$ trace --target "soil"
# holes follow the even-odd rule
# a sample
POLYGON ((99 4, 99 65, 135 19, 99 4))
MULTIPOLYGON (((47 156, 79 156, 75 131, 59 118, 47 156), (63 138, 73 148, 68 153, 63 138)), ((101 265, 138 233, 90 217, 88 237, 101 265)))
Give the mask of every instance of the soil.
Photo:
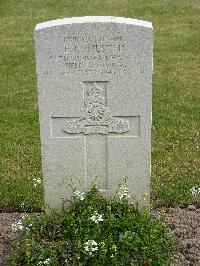
POLYGON ((0 266, 6 266, 10 265, 6 262, 6 257, 9 255, 10 251, 11 248, 9 243, 9 239, 16 239, 20 238, 20 232, 14 232, 11 227, 12 223, 16 222, 20 220, 23 214, 17 213, 0 213, 0 266))
MULTIPOLYGON (((200 266, 200 210, 191 205, 184 209, 176 208, 154 210, 152 213, 152 216, 159 217, 161 212, 165 211, 166 213, 164 220, 166 221, 167 226, 172 234, 179 240, 179 245, 178 249, 174 255, 175 260, 173 262, 171 266, 200 266)), ((17 213, 0 213, 0 266, 10 266, 6 261, 6 257, 9 255, 10 249, 8 238, 14 239, 18 239, 21 233, 13 232, 11 228, 12 223, 16 222, 21 218, 23 214, 17 213)))
POLYGON ((176 208, 172 208, 168 209, 156 210, 153 212, 153 216, 159 217, 161 212, 164 210, 166 213, 164 219, 168 228, 178 241, 178 248, 174 256, 174 260, 171 266, 200 266, 200 208, 196 209, 196 207, 190 204, 186 209, 176 208))

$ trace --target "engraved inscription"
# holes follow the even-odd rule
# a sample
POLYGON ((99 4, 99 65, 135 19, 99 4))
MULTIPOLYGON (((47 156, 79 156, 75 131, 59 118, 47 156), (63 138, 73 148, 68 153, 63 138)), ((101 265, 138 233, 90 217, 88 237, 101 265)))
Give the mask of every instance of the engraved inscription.
POLYGON ((90 134, 97 134, 120 133, 124 133, 129 131, 129 122, 112 116, 110 113, 109 107, 106 104, 106 97, 103 96, 103 92, 100 86, 99 87, 95 81, 91 88, 88 88, 86 97, 85 97, 83 106, 81 109, 81 117, 73 121, 67 122, 63 129, 65 133, 74 134, 83 133, 87 135, 90 134))
POLYGON ((130 67, 128 62, 131 60, 134 60, 134 55, 130 55, 127 48, 127 41, 124 37, 119 35, 113 36, 77 36, 74 35, 70 36, 61 36, 60 41, 60 49, 58 53, 56 52, 49 55, 48 60, 48 69, 42 73, 46 75, 54 75, 59 74, 63 76, 71 74, 81 74, 85 75, 92 74, 105 74, 109 75, 120 74, 126 75, 131 73, 133 71, 130 67))

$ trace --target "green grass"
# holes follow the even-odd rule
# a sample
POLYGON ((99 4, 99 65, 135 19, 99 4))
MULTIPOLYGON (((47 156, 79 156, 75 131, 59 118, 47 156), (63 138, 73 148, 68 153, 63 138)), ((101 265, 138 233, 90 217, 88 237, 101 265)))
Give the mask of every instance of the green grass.
POLYGON ((198 119, 200 115, 199 98, 200 77, 199 79, 200 61, 199 47, 200 43, 199 31, 200 17, 200 2, 196 0, 107 0, 77 0, 73 1, 65 0, 0 0, 0 68, 0 196, 0 211, 39 211, 43 205, 43 190, 33 187, 33 179, 42 177, 41 166, 39 131, 36 80, 33 31, 36 24, 45 21, 64 17, 94 15, 107 15, 137 18, 153 22, 154 30, 154 66, 153 89, 153 128, 152 151, 152 202, 156 204, 175 205, 183 205, 193 202, 188 189, 198 184, 199 155, 198 150, 198 119))

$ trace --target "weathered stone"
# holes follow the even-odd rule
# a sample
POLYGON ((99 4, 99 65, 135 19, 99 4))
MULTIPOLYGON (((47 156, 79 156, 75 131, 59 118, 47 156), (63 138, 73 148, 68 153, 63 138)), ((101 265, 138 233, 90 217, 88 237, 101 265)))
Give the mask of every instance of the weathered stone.
MULTIPOLYGON (((102 192, 109 196, 115 194, 119 183, 127 176, 131 196, 134 201, 139 200, 143 193, 149 192, 150 180, 151 136, 152 52, 152 25, 148 22, 131 19, 111 17, 82 17, 57 20, 42 23, 37 25, 35 31, 37 76, 39 99, 40 126, 41 136, 42 161, 45 190, 45 201, 47 207, 60 209, 62 204, 62 197, 69 198, 72 193, 71 186, 82 191, 88 190, 94 181, 102 192)), ((149 196, 142 198, 140 206, 149 204, 149 196)))

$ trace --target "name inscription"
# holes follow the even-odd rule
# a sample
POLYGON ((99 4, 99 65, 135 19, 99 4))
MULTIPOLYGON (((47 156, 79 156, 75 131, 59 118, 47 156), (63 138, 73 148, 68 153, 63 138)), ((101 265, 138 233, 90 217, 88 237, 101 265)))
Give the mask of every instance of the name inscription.
POLYGON ((130 74, 131 69, 129 69, 127 63, 130 59, 130 56, 127 51, 128 51, 126 41, 122 36, 100 36, 96 37, 86 36, 65 36, 61 38, 62 44, 62 53, 50 54, 49 59, 49 69, 43 72, 46 74, 56 74, 67 75, 71 73, 81 74, 108 74, 112 75, 117 73, 118 74, 130 74), (50 67, 54 65, 54 68, 50 67))

